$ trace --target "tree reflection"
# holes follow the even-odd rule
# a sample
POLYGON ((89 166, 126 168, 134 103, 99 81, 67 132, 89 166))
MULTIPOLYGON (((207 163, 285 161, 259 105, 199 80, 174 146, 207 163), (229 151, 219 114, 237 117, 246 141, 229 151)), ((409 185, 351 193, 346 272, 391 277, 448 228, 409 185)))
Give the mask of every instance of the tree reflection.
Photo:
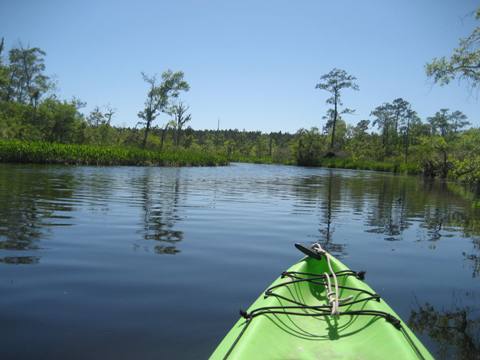
POLYGON ((346 255, 345 245, 333 242, 333 235, 334 229, 332 225, 334 212, 338 209, 334 208, 341 202, 341 196, 340 187, 334 185, 334 175, 333 171, 329 171, 326 187, 325 201, 323 204, 323 213, 321 217, 319 231, 321 235, 319 241, 323 248, 329 252, 338 256, 346 255))
POLYGON ((335 228, 340 220, 343 225, 348 219, 338 219, 338 214, 352 214, 363 220, 366 232, 383 235, 384 241, 403 241, 407 229, 419 227, 419 231, 410 234, 408 240, 430 242, 429 247, 434 250, 437 242, 444 238, 462 235, 472 239, 474 246, 473 251, 464 255, 466 261, 472 265, 474 277, 479 274, 479 255, 480 247, 476 245, 480 235, 480 210, 475 195, 449 183, 416 177, 364 172, 351 173, 347 171, 328 170, 328 173, 316 174, 301 178, 295 183, 294 191, 301 203, 293 208, 296 214, 312 212, 314 208, 321 209, 318 241, 331 251, 340 255, 345 253, 345 245, 335 243, 335 228))
POLYGON ((478 255, 474 254, 470 254, 463 252, 462 254, 466 260, 470 262, 472 267, 472 277, 477 277, 480 273, 480 258, 478 255))
POLYGON ((37 256, 8 256, 4 257, 0 257, 0 263, 17 265, 22 264, 35 264, 39 263, 39 259, 41 259, 37 256))
POLYGON ((144 240, 151 240, 155 241, 154 250, 157 254, 165 254, 174 255, 180 252, 176 245, 183 239, 183 232, 175 229, 176 224, 180 219, 178 213, 178 209, 180 193, 180 169, 175 169, 175 172, 171 172, 172 169, 167 169, 165 175, 159 172, 155 172, 155 169, 145 168, 145 174, 141 180, 141 191, 143 215, 143 236, 144 240))
POLYGON ((365 189, 365 198, 372 198, 365 207, 368 212, 367 226, 372 227, 366 231, 385 235, 385 240, 401 240, 402 233, 412 225, 411 218, 420 221, 420 226, 426 230, 426 241, 438 241, 448 232, 459 230, 469 237, 475 234, 480 234, 480 229, 475 220, 480 214, 479 209, 471 208, 469 201, 451 192, 446 183, 437 182, 427 179, 421 179, 413 177, 393 176, 379 176, 370 178, 371 182, 365 189))
MULTIPOLYGON (((46 238, 49 233, 49 225, 55 225, 54 219, 68 219, 69 215, 59 216, 59 212, 72 211, 72 206, 66 200, 71 198, 75 184, 73 176, 68 173, 51 173, 40 167, 26 167, 11 165, 2 165, 2 171, 0 171, 0 251, 5 250, 35 250, 39 248, 39 240, 46 238)), ((0 259, 1 264, 30 264, 39 262, 39 258, 35 256, 5 256, 0 259)))
MULTIPOLYGON (((469 253, 463 252, 462 254, 465 260, 469 262, 471 264, 472 268, 472 277, 477 277, 480 273, 480 256, 477 254, 473 253, 469 253)), ((478 252, 480 252, 480 238, 478 237, 477 237, 473 239, 473 251, 478 252)))
POLYGON ((372 201, 369 213, 367 219, 367 225, 373 228, 367 230, 367 232, 385 234, 385 241, 394 241, 401 240, 401 236, 404 230, 408 228, 411 224, 407 220, 408 207, 409 203, 407 187, 407 183, 397 178, 382 176, 372 180, 375 184, 376 191, 375 201, 372 201))
POLYGON ((342 177, 330 169, 327 176, 314 175, 309 177, 301 178, 299 182, 295 184, 294 190, 299 198, 305 205, 313 210, 313 206, 320 210, 318 236, 316 242, 319 242, 323 248, 339 257, 346 254, 345 244, 336 243, 334 239, 335 223, 335 215, 338 210, 341 203, 342 177))
POLYGON ((452 310, 440 311, 436 309, 430 303, 426 303, 415 310, 412 311, 408 322, 410 327, 418 333, 428 335, 437 344, 437 357, 441 359, 478 359, 480 352, 480 318, 478 315, 478 309, 474 309, 470 307, 456 307, 452 310))

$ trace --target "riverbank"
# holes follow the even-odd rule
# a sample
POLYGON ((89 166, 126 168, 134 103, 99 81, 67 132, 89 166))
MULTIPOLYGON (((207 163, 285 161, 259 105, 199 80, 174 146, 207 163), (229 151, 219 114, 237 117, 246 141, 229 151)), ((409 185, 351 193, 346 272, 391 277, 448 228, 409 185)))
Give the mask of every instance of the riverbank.
MULTIPOLYGON (((303 165, 297 163, 292 159, 281 161, 268 156, 259 157, 251 156, 233 156, 227 157, 224 153, 197 149, 174 148, 170 147, 161 151, 147 150, 135 147, 90 145, 49 143, 50 142, 29 142, 17 140, 0 140, 0 162, 9 163, 26 163, 51 164, 110 166, 119 165, 142 166, 218 166, 227 165, 231 162, 238 162, 264 164, 303 165)), ((333 158, 323 158, 314 163, 306 166, 317 167, 359 170, 369 170, 411 175, 423 175, 423 170, 419 163, 407 163, 391 161, 360 160, 347 157, 343 158, 337 157, 333 158)), ((448 178, 454 181, 465 184, 470 183, 456 176, 455 172, 451 171, 448 178)))
POLYGON ((103 146, 68 144, 63 144, 43 142, 27 142, 15 140, 6 141, 0 140, 0 162, 11 163, 65 164, 70 165, 123 165, 146 166, 209 166, 228 165, 228 161, 226 157, 219 154, 181 149, 158 151, 153 151, 136 148, 131 148, 115 146, 103 146))
POLYGON ((406 163, 386 162, 370 160, 356 160, 349 158, 334 158, 328 159, 322 159, 318 166, 322 167, 361 170, 368 170, 397 173, 399 174, 418 175, 423 173, 423 172, 420 166, 410 163, 406 163))
POLYGON ((314 164, 304 165, 298 164, 293 161, 275 161, 269 157, 256 158, 252 157, 236 157, 238 158, 228 159, 233 162, 240 162, 256 164, 268 164, 291 165, 311 167, 337 168, 340 169, 367 170, 386 172, 390 172, 398 174, 419 175, 423 173, 421 167, 416 164, 408 163, 385 162, 372 160, 357 160, 350 158, 325 158, 314 164))

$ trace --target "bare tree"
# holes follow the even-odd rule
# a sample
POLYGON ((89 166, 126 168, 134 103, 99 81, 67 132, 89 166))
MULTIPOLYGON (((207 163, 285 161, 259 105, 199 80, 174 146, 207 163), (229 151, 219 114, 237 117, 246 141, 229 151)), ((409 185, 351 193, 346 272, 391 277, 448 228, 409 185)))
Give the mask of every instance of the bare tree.
POLYGON ((191 121, 191 114, 187 114, 189 107, 181 101, 172 106, 169 113, 174 117, 175 137, 174 141, 176 146, 178 146, 180 142, 180 138, 182 129, 187 122, 191 121))

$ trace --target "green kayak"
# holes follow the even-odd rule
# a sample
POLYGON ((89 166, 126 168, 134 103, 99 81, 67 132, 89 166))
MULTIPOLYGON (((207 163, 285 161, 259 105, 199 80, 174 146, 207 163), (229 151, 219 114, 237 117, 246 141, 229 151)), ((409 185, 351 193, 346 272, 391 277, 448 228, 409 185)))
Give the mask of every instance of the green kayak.
POLYGON ((434 359, 430 353, 386 302, 363 281, 364 273, 350 270, 338 260, 326 252, 316 243, 312 248, 296 244, 297 248, 308 255, 283 273, 251 306, 247 311, 240 311, 241 317, 220 343, 210 358, 212 359, 434 359))

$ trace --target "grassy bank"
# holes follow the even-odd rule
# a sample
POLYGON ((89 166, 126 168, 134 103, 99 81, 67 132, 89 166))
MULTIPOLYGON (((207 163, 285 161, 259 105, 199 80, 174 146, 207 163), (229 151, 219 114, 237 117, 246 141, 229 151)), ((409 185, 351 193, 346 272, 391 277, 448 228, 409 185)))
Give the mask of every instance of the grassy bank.
POLYGON ((406 174, 422 174, 422 169, 418 165, 409 163, 405 163, 385 162, 369 160, 356 160, 349 158, 333 158, 329 159, 322 159, 318 166, 332 168, 354 169, 363 170, 370 170, 406 174))
MULTIPOLYGON (((361 170, 368 170, 406 174, 410 174, 414 175, 418 174, 422 174, 422 170, 418 165, 411 163, 404 163, 386 162, 370 160, 356 160, 349 158, 324 158, 313 164, 305 165, 309 167, 318 167, 361 170)), ((275 162, 269 157, 263 157, 259 158, 251 157, 236 157, 229 159, 234 162, 239 162, 263 164, 269 164, 298 165, 294 161, 286 162, 275 162)))
POLYGON ((21 163, 60 164, 83 165, 142 165, 165 166, 204 166, 227 165, 228 162, 225 156, 204 152, 193 151, 186 149, 165 150, 161 152, 145 150, 137 148, 131 148, 112 146, 100 146, 50 143, 44 142, 26 142, 14 140, 8 141, 0 140, 0 162, 21 163))
POLYGON ((234 156, 230 156, 229 159, 232 162, 238 162, 254 164, 269 164, 290 165, 297 165, 293 162, 281 161, 276 161, 270 156, 264 156, 258 157, 254 156, 236 155, 234 156))

